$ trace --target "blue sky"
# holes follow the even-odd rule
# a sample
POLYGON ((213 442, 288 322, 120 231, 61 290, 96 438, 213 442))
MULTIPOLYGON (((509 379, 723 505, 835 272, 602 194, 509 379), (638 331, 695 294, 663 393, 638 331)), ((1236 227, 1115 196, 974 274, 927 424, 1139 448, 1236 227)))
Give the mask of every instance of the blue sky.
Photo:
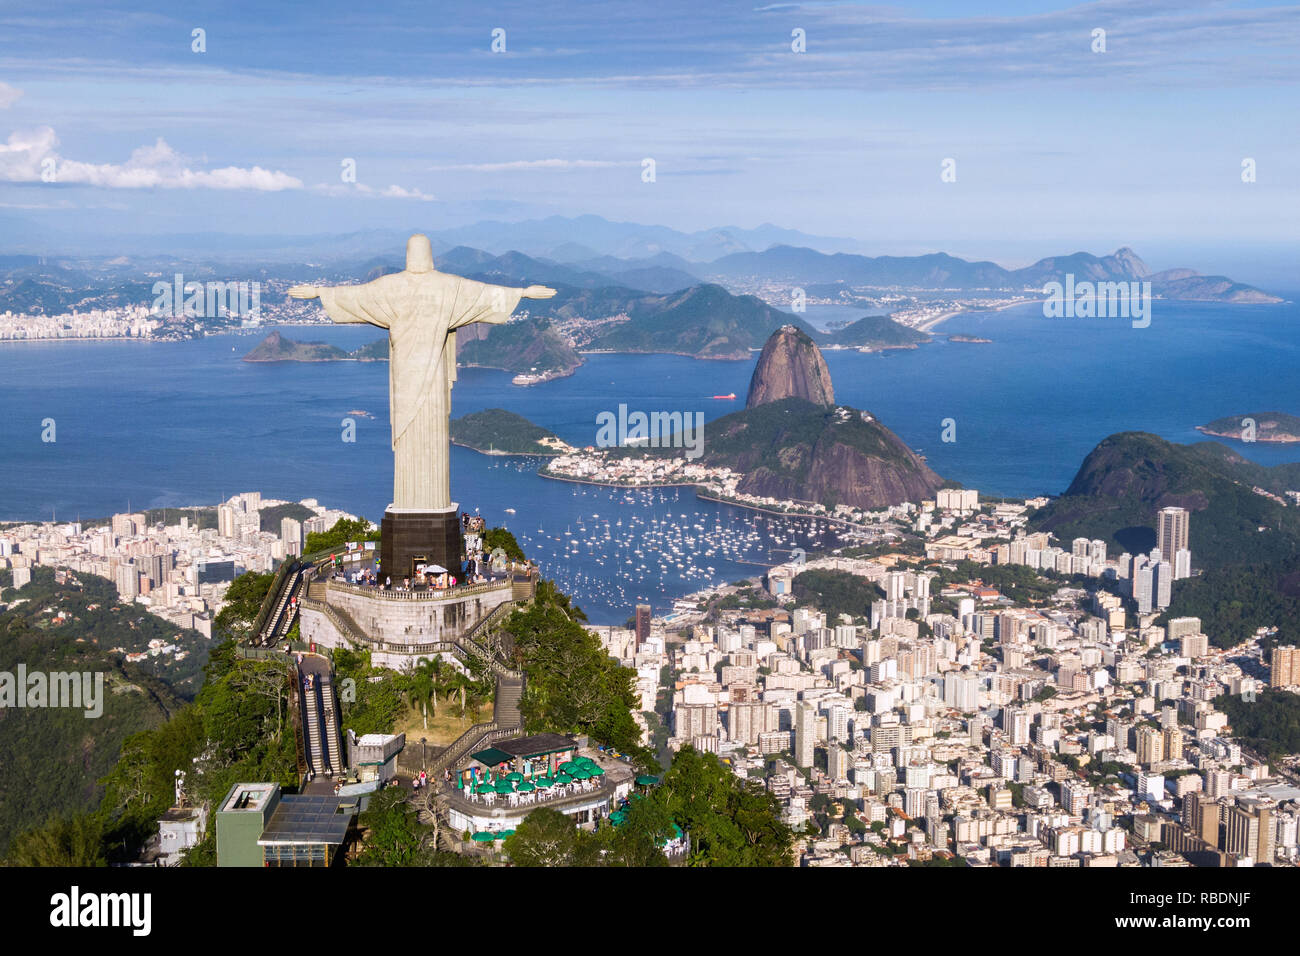
POLYGON ((689 229, 768 222, 814 234, 856 237, 881 252, 934 248, 1009 261, 1081 248, 1103 253, 1117 247, 1215 250, 1294 242, 1300 213, 1297 80, 1300 76, 1300 7, 1252 2, 922 3, 905 4, 708 2, 288 4, 59 4, 10 0, 0 12, 0 237, 0 249, 29 236, 77 231, 102 235, 214 232, 307 234, 390 227, 436 229, 482 219, 589 214, 689 229), (957 182, 940 182, 940 163, 955 158, 957 182), (1256 160, 1258 182, 1240 182, 1245 157, 1256 160), (791 52, 793 29, 806 31, 806 53, 791 52), (194 28, 206 30, 206 53, 191 51, 194 28), (656 182, 642 183, 641 163, 655 159, 656 182), (1106 30, 1106 52, 1092 52, 1094 29, 1106 30), (505 53, 489 49, 496 28, 505 30, 505 53), (340 179, 347 159, 356 160, 356 183, 340 179), (41 181, 49 159, 58 181, 41 181))

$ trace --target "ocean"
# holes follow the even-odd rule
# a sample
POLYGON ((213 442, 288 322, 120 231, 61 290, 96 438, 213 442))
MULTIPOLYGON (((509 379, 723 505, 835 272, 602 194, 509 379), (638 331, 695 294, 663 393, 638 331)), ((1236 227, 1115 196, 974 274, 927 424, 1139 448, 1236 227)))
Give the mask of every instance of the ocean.
MULTIPOLYGON (((129 509, 214 503, 242 490, 292 500, 310 497, 378 521, 392 494, 386 363, 252 364, 239 361, 269 330, 185 342, 75 341, 0 344, 0 463, 0 521, 104 516, 129 509), (343 420, 355 409, 375 417, 356 416, 356 442, 343 442, 343 420)), ((1295 304, 1240 306, 1155 301, 1151 327, 1136 330, 1124 319, 1045 319, 1039 305, 961 315, 938 326, 932 345, 873 354, 826 351, 837 401, 869 410, 922 454, 939 474, 990 494, 1020 496, 1061 493, 1095 443, 1113 432, 1142 429, 1182 443, 1205 439, 1194 427, 1224 415, 1261 411, 1300 413, 1300 311, 1295 304), (950 343, 956 333, 991 339, 989 344, 950 343), (955 424, 955 442, 940 440, 948 419, 955 424)), ((452 493, 461 505, 513 530, 548 575, 573 592, 594 623, 622 623, 639 600, 666 611, 674 599, 705 584, 752 576, 799 545, 814 550, 836 541, 825 525, 796 529, 746 510, 697 500, 688 489, 630 492, 557 482, 536 476, 537 460, 487 456, 452 447, 452 493)), ((462 368, 453 393, 454 415, 498 406, 520 413, 576 445, 593 444, 600 411, 703 411, 706 422, 742 407, 754 362, 700 361, 679 356, 594 355, 572 376, 529 388, 512 386, 509 372, 462 368), (710 398, 735 392, 735 402, 710 398)), ((367 327, 284 328, 285 336, 355 348, 382 335, 367 327)), ((1265 464, 1300 460, 1300 447, 1234 444, 1236 451, 1265 464)), ((805 317, 817 325, 846 314, 811 307, 805 317)))

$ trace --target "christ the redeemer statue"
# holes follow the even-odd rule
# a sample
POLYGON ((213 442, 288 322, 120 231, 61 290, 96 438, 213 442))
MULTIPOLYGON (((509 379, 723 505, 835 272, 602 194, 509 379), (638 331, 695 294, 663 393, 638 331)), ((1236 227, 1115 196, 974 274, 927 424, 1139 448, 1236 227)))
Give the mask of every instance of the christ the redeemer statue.
POLYGON ((456 328, 475 322, 505 323, 522 298, 545 299, 555 295, 555 290, 538 284, 521 289, 492 285, 436 271, 428 237, 418 234, 407 240, 406 270, 359 285, 333 287, 295 286, 287 291, 292 298, 318 298, 335 323, 367 323, 389 330, 391 443, 394 454, 393 500, 390 513, 444 512, 453 508, 449 484, 449 438, 450 392, 456 376, 456 328))

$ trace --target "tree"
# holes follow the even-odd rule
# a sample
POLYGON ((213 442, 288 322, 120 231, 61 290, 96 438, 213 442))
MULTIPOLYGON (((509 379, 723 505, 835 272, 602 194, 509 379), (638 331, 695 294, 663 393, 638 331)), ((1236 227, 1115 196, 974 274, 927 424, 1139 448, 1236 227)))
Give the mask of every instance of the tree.
POLYGON ((380 791, 374 795, 366 812, 360 815, 359 822, 366 832, 364 848, 357 861, 357 865, 390 867, 413 865, 423 845, 423 840, 415 813, 405 802, 405 793, 399 788, 388 788, 380 791))
POLYGON ((240 641, 248 637, 252 625, 259 613, 263 602, 274 580, 274 575, 270 573, 246 572, 231 583, 226 592, 226 603, 213 620, 214 630, 224 637, 240 641))
POLYGON ((578 832, 574 824, 568 817, 556 810, 548 808, 540 808, 529 813, 516 829, 504 842, 504 849, 511 862, 518 866, 529 867, 555 867, 569 866, 578 842, 578 832))
POLYGON ((328 531, 308 533, 304 546, 304 552, 309 555, 319 552, 340 549, 348 542, 379 541, 380 530, 371 525, 363 516, 355 520, 340 518, 328 531))
POLYGON ((7 861, 9 865, 21 867, 102 867, 107 865, 102 846, 103 829, 100 820, 93 813, 67 818, 53 818, 40 828, 28 831, 15 838, 9 850, 7 861))
POLYGON ((663 803, 675 822, 686 832, 692 844, 688 864, 698 866, 790 866, 793 834, 782 821, 775 798, 753 782, 736 778, 715 757, 685 746, 677 755, 662 781, 649 798, 663 803))

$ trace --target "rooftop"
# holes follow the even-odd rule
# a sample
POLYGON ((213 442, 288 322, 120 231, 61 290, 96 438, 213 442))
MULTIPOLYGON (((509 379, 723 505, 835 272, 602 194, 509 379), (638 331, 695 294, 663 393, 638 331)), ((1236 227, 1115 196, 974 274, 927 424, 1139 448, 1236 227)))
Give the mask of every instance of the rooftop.
POLYGON ((576 748, 576 742, 570 737, 552 733, 545 733, 526 737, 513 738, 496 742, 493 749, 505 752, 509 758, 531 758, 576 748))
POLYGON ((335 796, 311 795, 290 795, 282 798, 259 840, 259 845, 296 844, 319 844, 338 845, 343 843, 351 821, 351 814, 339 813, 340 799, 335 796))

